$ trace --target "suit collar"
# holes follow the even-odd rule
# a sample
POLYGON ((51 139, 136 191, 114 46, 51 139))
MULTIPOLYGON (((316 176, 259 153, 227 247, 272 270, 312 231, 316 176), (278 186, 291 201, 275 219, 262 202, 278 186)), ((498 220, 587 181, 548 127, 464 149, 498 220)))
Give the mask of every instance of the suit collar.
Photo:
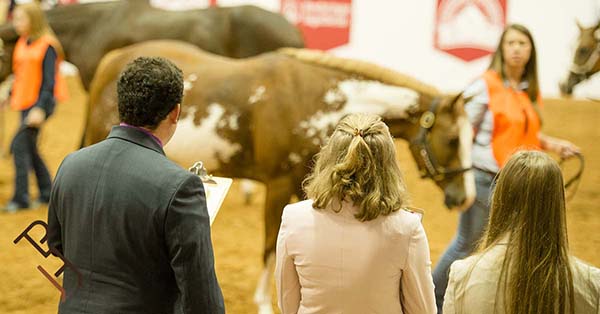
POLYGON ((135 128, 128 127, 124 126, 113 126, 109 135, 108 134, 108 138, 117 138, 125 140, 139 145, 157 152, 163 155, 165 155, 163 148, 149 135, 142 131, 135 128))

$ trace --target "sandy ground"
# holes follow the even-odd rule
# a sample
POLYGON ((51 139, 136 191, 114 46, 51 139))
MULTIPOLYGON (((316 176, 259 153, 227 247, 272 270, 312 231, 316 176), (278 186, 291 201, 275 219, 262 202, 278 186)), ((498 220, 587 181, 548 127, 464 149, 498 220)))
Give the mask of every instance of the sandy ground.
MULTIPOLYGON (((563 137, 576 143, 581 147, 586 159, 585 173, 575 196, 568 204, 569 239, 572 253, 596 266, 600 265, 600 165, 600 103, 563 100, 546 100, 544 129, 547 134, 563 137)), ((256 309, 252 301, 253 291, 262 268, 261 260, 263 239, 262 212, 264 189, 260 186, 251 205, 244 205, 239 183, 235 182, 230 191, 213 226, 213 241, 215 249, 217 272, 224 295, 228 313, 254 313, 256 309)), ((60 293, 36 268, 39 264, 51 274, 61 265, 53 258, 44 259, 25 241, 13 245, 13 240, 34 220, 46 220, 47 207, 12 214, 0 213, 0 297, 0 313, 56 313, 60 293)), ((454 234, 458 215, 447 210, 442 205, 443 195, 432 183, 417 178, 414 163, 408 155, 406 143, 398 142, 399 162, 404 172, 414 205, 426 209, 424 223, 428 236, 434 265, 454 234)), ((53 175, 64 156, 78 147, 82 131, 86 97, 76 80, 70 79, 71 99, 66 103, 60 104, 41 135, 40 149, 53 175)), ((0 204, 6 203, 13 194, 13 172, 12 159, 5 156, 0 159, 0 204)), ((0 123, 5 122, 5 128, 0 127, 0 150, 6 151, 16 126, 17 115, 6 111, 0 117, 0 123)), ((565 173, 573 173, 577 165, 574 161, 565 166, 565 173)), ((44 235, 38 230, 32 233, 37 240, 44 235)), ((33 197, 38 192, 33 188, 33 197)))

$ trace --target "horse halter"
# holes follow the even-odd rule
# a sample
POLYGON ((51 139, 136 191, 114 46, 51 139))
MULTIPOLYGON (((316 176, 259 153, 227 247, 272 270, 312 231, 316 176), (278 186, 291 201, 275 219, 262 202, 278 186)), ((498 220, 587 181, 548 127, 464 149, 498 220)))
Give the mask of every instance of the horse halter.
POLYGON ((594 49, 590 54, 588 58, 584 64, 578 65, 573 63, 570 70, 573 74, 584 79, 591 77, 591 72, 600 57, 600 27, 594 31, 594 38, 596 41, 596 45, 594 49))
POLYGON ((436 115, 440 100, 437 96, 433 100, 428 111, 423 112, 419 120, 420 129, 415 137, 410 141, 410 148, 419 152, 415 158, 421 159, 422 163, 418 163, 420 170, 421 178, 430 178, 437 182, 445 180, 446 178, 455 176, 471 169, 471 167, 465 168, 448 169, 440 165, 437 161, 432 151, 428 141, 428 136, 436 121, 436 115), (424 168, 420 165, 423 164, 424 168))

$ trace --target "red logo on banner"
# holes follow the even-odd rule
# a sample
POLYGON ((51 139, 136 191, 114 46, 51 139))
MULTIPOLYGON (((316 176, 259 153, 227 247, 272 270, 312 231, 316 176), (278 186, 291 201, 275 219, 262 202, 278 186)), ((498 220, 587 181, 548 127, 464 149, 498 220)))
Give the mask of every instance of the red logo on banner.
POLYGON ((305 42, 307 48, 319 49, 326 50, 347 44, 349 40, 351 20, 351 4, 352 0, 281 0, 281 12, 291 22, 299 27, 303 34, 305 42))
POLYGON ((434 44, 435 48, 455 56, 466 61, 471 61, 485 56, 494 52, 501 34, 505 26, 506 20, 506 0, 437 0, 436 16, 434 32, 434 44))

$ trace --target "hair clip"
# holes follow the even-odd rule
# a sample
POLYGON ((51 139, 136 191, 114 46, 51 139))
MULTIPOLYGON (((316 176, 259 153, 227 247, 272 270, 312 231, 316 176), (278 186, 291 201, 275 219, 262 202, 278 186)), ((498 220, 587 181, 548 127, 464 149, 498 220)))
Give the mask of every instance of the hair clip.
POLYGON ((363 137, 364 135, 363 130, 361 129, 355 128, 354 131, 354 136, 358 136, 363 137))

